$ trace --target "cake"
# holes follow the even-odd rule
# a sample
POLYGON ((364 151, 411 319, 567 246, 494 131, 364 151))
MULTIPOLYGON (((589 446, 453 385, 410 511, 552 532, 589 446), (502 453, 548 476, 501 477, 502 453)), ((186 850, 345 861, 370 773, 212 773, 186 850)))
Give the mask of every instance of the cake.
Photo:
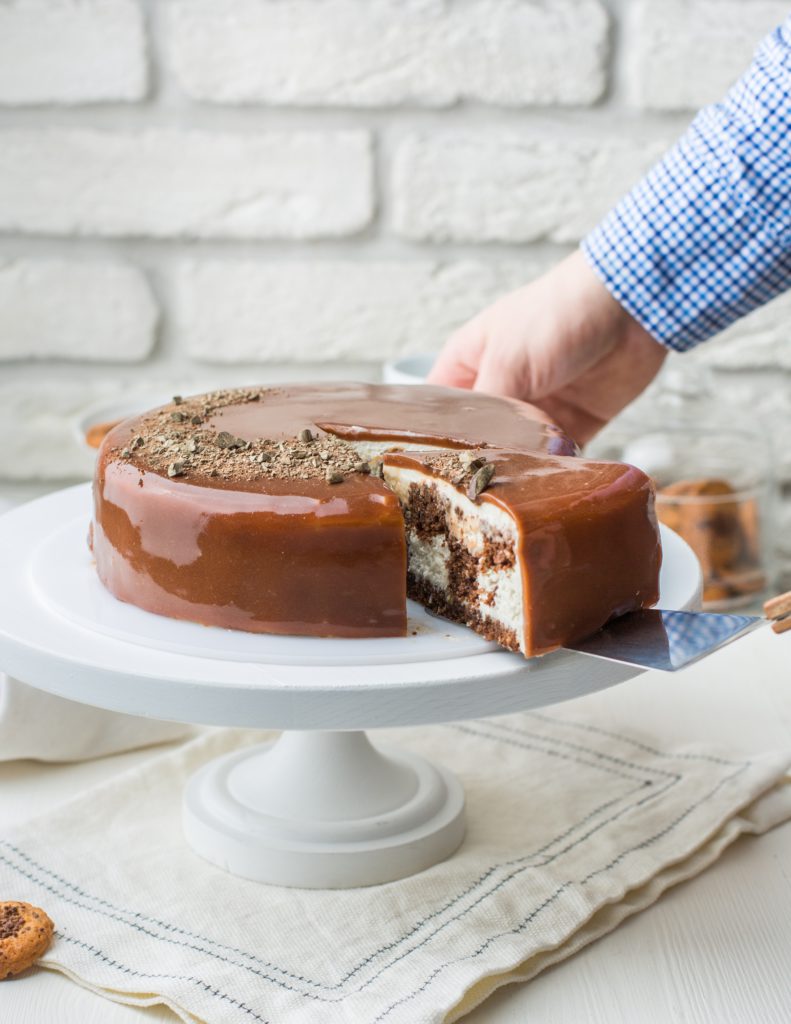
POLYGON ((250 632, 343 637, 400 636, 407 632, 406 596, 529 657, 591 634, 614 615, 656 602, 661 554, 650 480, 633 466, 582 459, 572 441, 523 403, 450 388, 333 384, 224 390, 175 401, 115 427, 105 438, 97 458, 91 543, 100 580, 115 597, 164 616, 250 632))
POLYGON ((595 633, 610 617, 653 604, 658 598, 657 585, 660 551, 652 508, 652 486, 640 470, 622 464, 516 451, 486 449, 462 454, 411 452, 384 455, 384 480, 403 505, 408 551, 408 595, 442 616, 464 623, 506 647, 531 656, 595 633), (478 480, 487 476, 491 466, 492 479, 480 493, 478 480))

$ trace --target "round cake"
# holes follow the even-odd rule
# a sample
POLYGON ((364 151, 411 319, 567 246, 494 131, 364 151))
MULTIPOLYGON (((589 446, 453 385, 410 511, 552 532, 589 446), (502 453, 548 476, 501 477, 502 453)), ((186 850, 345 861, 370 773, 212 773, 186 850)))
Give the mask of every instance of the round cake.
POLYGON ((572 441, 521 402, 453 389, 335 383, 224 390, 182 399, 116 426, 103 441, 96 465, 91 542, 100 579, 113 595, 154 613, 209 625, 255 632, 342 637, 404 636, 407 592, 432 609, 526 655, 539 654, 597 630, 610 616, 657 601, 660 553, 651 481, 632 466, 582 459, 572 441))

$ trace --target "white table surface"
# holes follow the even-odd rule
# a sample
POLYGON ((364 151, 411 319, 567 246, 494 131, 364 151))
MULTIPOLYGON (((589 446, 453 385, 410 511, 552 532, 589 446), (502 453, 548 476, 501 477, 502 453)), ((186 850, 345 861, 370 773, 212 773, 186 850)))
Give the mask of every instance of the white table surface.
MULTIPOLYGON (((787 1024, 791 1019, 791 823, 759 838, 742 838, 706 873, 666 894, 658 904, 626 922, 613 933, 528 984, 504 988, 466 1019, 472 1024, 660 1024, 787 1024)), ((717 742, 748 751, 791 746, 791 633, 779 638, 765 628, 674 678, 652 673, 623 684, 625 700, 650 706, 652 692, 677 687, 684 700, 707 701, 712 707, 712 732, 717 742)), ((18 1024, 171 1024, 177 1019, 166 1009, 140 1010, 113 1004, 83 990, 60 975, 36 968, 0 985, 0 1021, 18 1024)), ((152 751, 138 751, 75 765, 46 765, 23 761, 0 765, 0 823, 11 823, 45 811, 86 788, 152 756, 152 751)), ((678 723, 679 741, 691 740, 682 715, 678 723)))
MULTIPOLYGON (((471 1024, 737 1024, 789 1024, 791 1020, 791 822, 760 838, 741 838, 707 872, 667 893, 657 904, 623 924, 614 932, 526 985, 506 986, 466 1019, 471 1024)), ((791 747, 791 633, 778 638, 765 628, 675 677, 647 674, 622 685, 624 700, 650 708, 652 694, 676 689, 680 701, 705 702, 711 708, 712 742, 744 751, 791 747)), ((117 1005, 84 990, 57 973, 35 968, 0 985, 0 1023, 26 1024, 172 1024, 177 1018, 163 1007, 144 1010, 117 1005)), ((160 747, 73 765, 45 765, 27 761, 0 764, 0 826, 25 820, 164 750, 160 747)), ((677 724, 679 742, 702 738, 690 734, 682 713, 677 724)))

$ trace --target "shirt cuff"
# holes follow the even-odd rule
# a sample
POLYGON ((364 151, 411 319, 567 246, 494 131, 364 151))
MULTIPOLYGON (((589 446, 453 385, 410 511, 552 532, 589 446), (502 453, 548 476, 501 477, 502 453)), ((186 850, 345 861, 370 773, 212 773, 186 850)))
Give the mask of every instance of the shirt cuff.
POLYGON ((702 110, 676 145, 582 242, 583 253, 613 296, 656 339, 675 351, 684 351, 724 329, 727 325, 791 286, 791 64, 788 35, 779 30, 764 43, 750 72, 737 84, 723 102, 702 110))

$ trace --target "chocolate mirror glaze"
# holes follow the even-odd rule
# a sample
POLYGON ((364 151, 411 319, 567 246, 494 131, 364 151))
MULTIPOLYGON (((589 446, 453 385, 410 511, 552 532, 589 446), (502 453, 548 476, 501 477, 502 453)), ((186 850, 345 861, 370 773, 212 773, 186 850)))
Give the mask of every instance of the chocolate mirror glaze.
MULTIPOLYGON (((658 583, 662 548, 654 508, 654 484, 644 473, 630 465, 568 457, 538 456, 523 452, 488 450, 481 452, 495 471, 476 501, 498 505, 510 515, 517 527, 528 654, 539 654, 592 635, 612 617, 656 603, 659 596, 658 583)), ((460 482, 457 458, 423 451, 385 454, 385 465, 417 470, 453 483, 461 494, 467 493, 467 478, 460 482)))
POLYGON ((405 593, 406 559, 403 522, 397 499, 371 477, 330 488, 322 481, 270 481, 266 493, 223 485, 209 487, 167 478, 109 458, 103 450, 96 476, 93 551, 101 581, 117 598, 159 614, 221 627, 280 634, 358 637, 405 635, 406 627, 405 593))
MULTIPOLYGON (((93 548, 100 579, 116 597, 162 615, 248 631, 330 636, 392 636, 406 633, 406 557, 403 521, 398 500, 341 439, 430 445, 454 449, 489 446, 531 453, 536 469, 556 455, 576 456, 577 448, 560 430, 535 418, 537 412, 521 403, 466 391, 429 387, 329 383, 229 390, 185 398, 119 425, 106 436, 98 455, 94 485, 93 548)), ((552 476, 543 497, 548 509, 565 498, 552 494, 552 476)), ((610 499, 601 489, 603 515, 610 499)), ((581 469, 587 461, 570 458, 581 469)))
POLYGON ((303 427, 310 426, 348 440, 377 440, 414 444, 425 443, 460 449, 484 445, 555 454, 579 454, 575 444, 558 428, 535 417, 541 414, 523 403, 470 391, 429 386, 379 385, 360 383, 329 383, 325 385, 290 385, 269 389, 260 402, 228 406, 219 410, 209 418, 206 424, 246 439, 257 437, 288 439, 295 437, 303 427))

